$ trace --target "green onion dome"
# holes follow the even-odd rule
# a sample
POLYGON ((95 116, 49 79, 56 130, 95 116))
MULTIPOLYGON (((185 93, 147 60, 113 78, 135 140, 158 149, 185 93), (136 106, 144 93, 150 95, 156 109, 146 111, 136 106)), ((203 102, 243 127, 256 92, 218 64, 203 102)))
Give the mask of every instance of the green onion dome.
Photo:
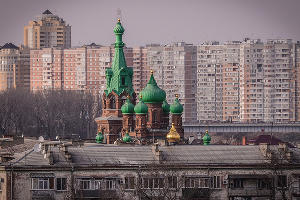
POLYGON ((206 130, 206 132, 202 139, 203 140, 203 144, 205 145, 209 145, 211 140, 211 138, 208 133, 208 130, 206 130))
POLYGON ((164 100, 162 105, 162 109, 164 113, 169 113, 170 111, 170 105, 166 102, 168 101, 164 100))
POLYGON ((178 96, 177 94, 173 104, 170 106, 170 110, 172 114, 182 114, 183 110, 183 107, 180 103, 178 97, 178 96))
POLYGON ((123 139, 122 137, 123 142, 131 142, 131 138, 127 132, 123 137, 123 139))
POLYGON ((158 87, 153 75, 153 71, 151 71, 151 74, 150 79, 147 85, 143 90, 141 93, 142 94, 142 98, 145 103, 161 103, 166 99, 166 95, 165 91, 161 89, 158 87))
POLYGON ((128 97, 125 102, 121 108, 122 114, 133 114, 134 112, 134 106, 129 99, 129 97, 128 97))
POLYGON ((96 143, 102 143, 104 139, 104 137, 102 133, 100 131, 96 136, 96 143))
POLYGON ((118 19, 118 21, 114 29, 114 33, 117 34, 123 34, 125 30, 121 24, 120 19, 118 19))
POLYGON ((140 99, 139 98, 139 103, 135 105, 134 110, 135 113, 138 114, 148 114, 148 106, 143 102, 142 97, 142 95, 140 99))

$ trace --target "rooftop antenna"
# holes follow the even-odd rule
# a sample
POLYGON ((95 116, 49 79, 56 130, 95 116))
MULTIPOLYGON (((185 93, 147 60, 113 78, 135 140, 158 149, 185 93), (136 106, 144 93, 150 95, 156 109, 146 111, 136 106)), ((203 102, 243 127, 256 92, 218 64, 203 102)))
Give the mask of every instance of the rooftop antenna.
POLYGON ((120 19, 122 22, 122 13, 120 8, 118 8, 117 11, 117 19, 120 19))

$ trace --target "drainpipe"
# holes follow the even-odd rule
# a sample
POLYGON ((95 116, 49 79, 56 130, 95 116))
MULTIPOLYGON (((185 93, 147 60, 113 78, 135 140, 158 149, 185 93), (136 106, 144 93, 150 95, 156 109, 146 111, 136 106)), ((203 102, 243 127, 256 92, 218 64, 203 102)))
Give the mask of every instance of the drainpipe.
POLYGON ((13 166, 11 166, 10 173, 10 180, 11 178, 10 183, 10 199, 13 200, 13 166))

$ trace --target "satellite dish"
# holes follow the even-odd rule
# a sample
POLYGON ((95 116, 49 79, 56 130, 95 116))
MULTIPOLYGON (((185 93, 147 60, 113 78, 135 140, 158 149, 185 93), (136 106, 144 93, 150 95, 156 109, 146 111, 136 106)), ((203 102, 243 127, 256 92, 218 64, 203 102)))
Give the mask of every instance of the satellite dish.
POLYGON ((40 142, 44 142, 44 137, 42 136, 40 136, 39 139, 40 142))
POLYGON ((34 152, 40 152, 41 150, 40 144, 35 144, 34 147, 34 152))
POLYGON ((56 140, 59 140, 59 136, 56 136, 56 140))

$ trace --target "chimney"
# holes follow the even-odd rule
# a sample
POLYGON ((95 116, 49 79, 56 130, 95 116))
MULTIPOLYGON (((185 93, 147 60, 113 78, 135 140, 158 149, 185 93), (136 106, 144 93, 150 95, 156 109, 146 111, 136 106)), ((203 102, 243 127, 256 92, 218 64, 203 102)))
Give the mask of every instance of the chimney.
POLYGON ((287 146, 286 143, 279 143, 278 145, 278 149, 284 152, 287 150, 287 146))
POLYGON ((152 152, 154 155, 154 159, 159 162, 163 161, 162 160, 162 152, 163 151, 159 150, 159 146, 156 142, 152 147, 152 152))
POLYGON ((201 134, 202 133, 197 133, 197 139, 201 140, 202 139, 201 134))
POLYGON ((194 140, 194 136, 192 135, 190 136, 189 137, 189 144, 191 144, 194 140))
POLYGON ((54 164, 54 158, 53 153, 54 152, 51 151, 47 152, 45 155, 44 153, 44 158, 48 160, 49 164, 52 165, 54 164))
POLYGON ((67 161, 72 161, 72 157, 69 151, 68 152, 68 147, 73 145, 71 144, 63 144, 62 146, 62 150, 64 154, 64 158, 65 157, 67 161))
POLYGON ((270 146, 266 143, 260 143, 259 146, 259 148, 264 157, 268 157, 270 152, 269 147, 270 146))
POLYGON ((246 142, 246 136, 243 136, 242 139, 242 145, 247 145, 246 142))

